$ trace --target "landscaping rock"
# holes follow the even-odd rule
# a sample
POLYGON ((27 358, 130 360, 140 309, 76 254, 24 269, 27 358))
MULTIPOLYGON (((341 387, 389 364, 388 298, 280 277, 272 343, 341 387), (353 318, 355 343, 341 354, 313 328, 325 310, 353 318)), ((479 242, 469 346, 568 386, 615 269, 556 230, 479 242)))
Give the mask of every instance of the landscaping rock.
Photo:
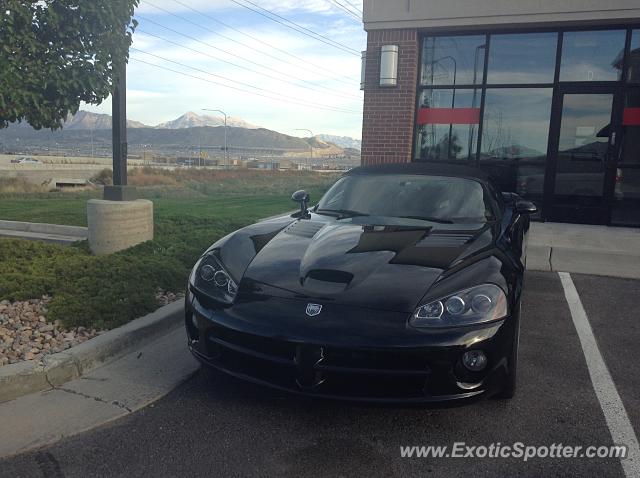
MULTIPOLYGON (((65 328, 58 319, 48 323, 46 317, 51 297, 44 296, 40 299, 35 299, 11 302, 7 300, 0 301, 0 366, 11 364, 26 360, 42 360, 45 355, 63 351, 104 333, 105 330, 88 329, 82 326, 71 328, 65 328)), ((185 294, 177 294, 159 289, 156 293, 156 299, 159 306, 163 306, 182 298, 185 294)))
POLYGON ((164 306, 181 299, 184 297, 184 293, 176 293, 165 291, 158 289, 156 292, 156 299, 159 305, 164 306))

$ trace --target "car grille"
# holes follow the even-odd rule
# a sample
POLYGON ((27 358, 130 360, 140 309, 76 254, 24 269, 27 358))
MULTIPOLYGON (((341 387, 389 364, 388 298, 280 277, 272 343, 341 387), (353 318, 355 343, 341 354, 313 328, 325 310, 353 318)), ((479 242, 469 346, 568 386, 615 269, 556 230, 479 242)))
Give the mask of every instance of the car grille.
POLYGON ((361 398, 386 400, 395 399, 421 399, 428 395, 447 394, 450 390, 434 390, 428 383, 433 372, 426 355, 419 351, 398 352, 383 350, 356 350, 307 344, 302 344, 257 336, 215 326, 207 332, 207 354, 212 362, 232 372, 286 389, 324 396, 332 396, 357 399, 361 398))

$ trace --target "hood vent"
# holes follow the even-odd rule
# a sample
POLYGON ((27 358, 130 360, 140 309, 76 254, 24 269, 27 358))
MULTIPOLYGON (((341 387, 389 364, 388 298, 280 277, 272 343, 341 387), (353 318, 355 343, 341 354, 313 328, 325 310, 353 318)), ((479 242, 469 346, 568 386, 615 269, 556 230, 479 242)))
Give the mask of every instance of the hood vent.
POLYGON ((463 233, 431 233, 425 237, 416 244, 416 247, 459 247, 468 243, 474 236, 473 234, 463 233))
POLYGON ((291 235, 307 238, 312 238, 316 235, 318 231, 324 227, 325 223, 319 222, 315 222, 304 220, 298 220, 284 229, 284 232, 291 235))
POLYGON ((354 277, 352 273, 347 272, 338 270, 322 269, 316 269, 308 271, 307 278, 326 282, 346 284, 350 284, 354 277))

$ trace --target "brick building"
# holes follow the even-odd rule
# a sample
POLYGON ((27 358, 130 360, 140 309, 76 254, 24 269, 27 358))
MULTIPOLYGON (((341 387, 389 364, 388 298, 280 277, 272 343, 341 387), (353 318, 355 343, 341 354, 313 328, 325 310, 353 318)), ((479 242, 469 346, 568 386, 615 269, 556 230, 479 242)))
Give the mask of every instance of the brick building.
POLYGON ((612 0, 604 3, 593 0, 364 0, 364 21, 368 39, 363 81, 364 115, 362 142, 362 163, 433 161, 473 164, 491 172, 505 190, 515 191, 539 204, 541 220, 640 226, 640 2, 636 0, 612 0))

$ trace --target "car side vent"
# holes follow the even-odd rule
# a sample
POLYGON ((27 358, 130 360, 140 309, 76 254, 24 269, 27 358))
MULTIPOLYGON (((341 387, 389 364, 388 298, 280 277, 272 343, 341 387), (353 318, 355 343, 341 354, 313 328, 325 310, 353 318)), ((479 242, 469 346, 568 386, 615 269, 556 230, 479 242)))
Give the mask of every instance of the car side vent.
POLYGON ((416 244, 417 247, 459 247, 469 242, 474 236, 469 234, 461 233, 450 234, 448 233, 432 233, 425 237, 416 244))
POLYGON ((310 238, 314 237, 317 232, 324 227, 325 224, 321 222, 315 222, 303 220, 298 220, 284 229, 285 233, 301 237, 310 238))

